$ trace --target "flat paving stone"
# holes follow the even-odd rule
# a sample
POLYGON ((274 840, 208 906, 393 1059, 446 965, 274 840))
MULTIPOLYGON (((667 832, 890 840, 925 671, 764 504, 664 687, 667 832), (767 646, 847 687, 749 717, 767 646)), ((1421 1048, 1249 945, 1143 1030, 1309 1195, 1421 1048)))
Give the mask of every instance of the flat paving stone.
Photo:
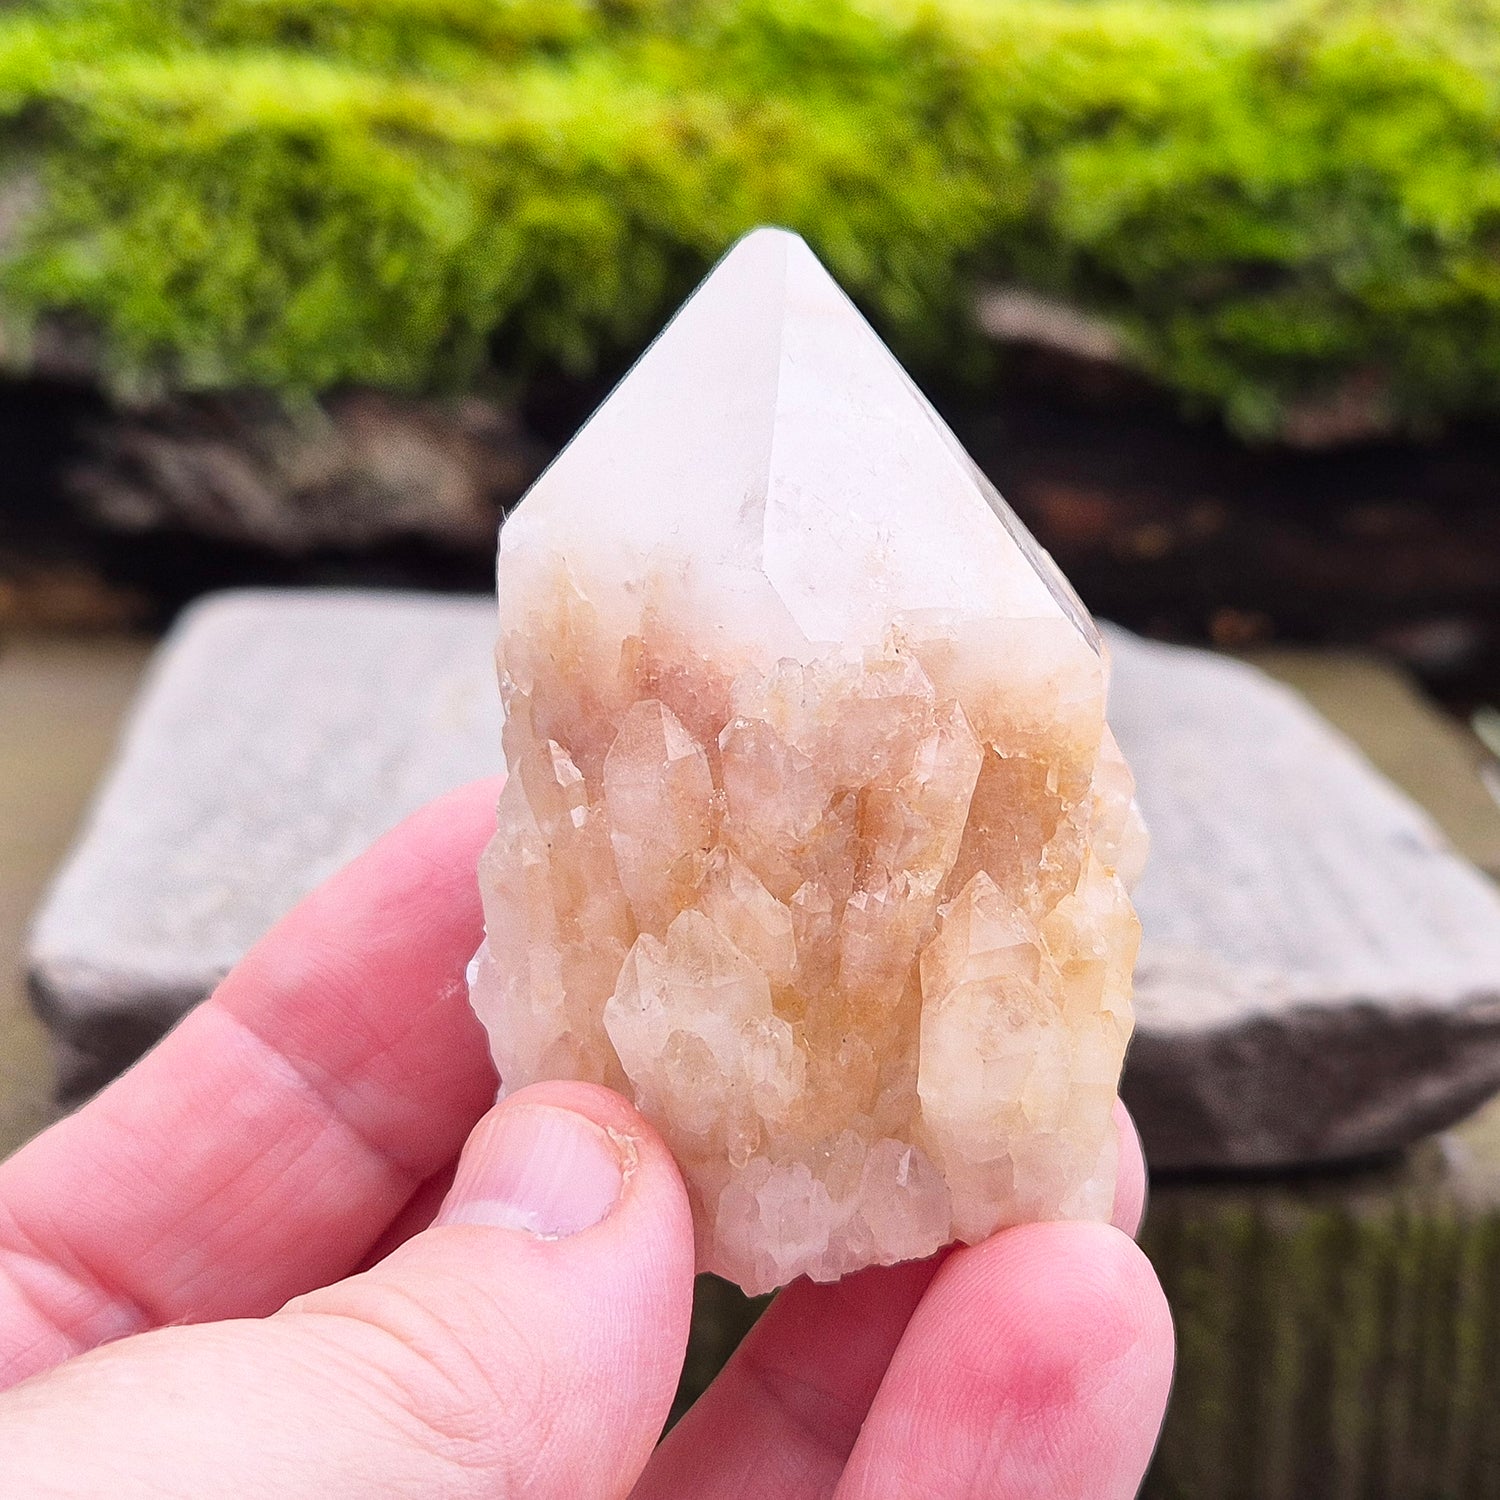
POLYGON ((61 1096, 77 1099, 114 1075, 210 990, 257 938, 300 898, 423 802, 501 765, 498 700, 492 658, 494 607, 489 599, 350 591, 265 591, 213 595, 187 611, 159 650, 94 809, 35 921, 28 956, 33 997, 58 1043, 61 1096))
POLYGON ((1136 977, 1137 1028, 1123 1086, 1154 1167, 1177 1169, 1305 1165, 1383 1153, 1460 1119, 1500 1088, 1500 891, 1454 851, 1434 821, 1292 691, 1244 663, 1110 632, 1115 662, 1110 719, 1133 767, 1154 850, 1136 895, 1144 936, 1136 977))
MULTIPOLYGON (((1156 850, 1138 894, 1146 934, 1138 977, 1138 1028, 1124 1087, 1157 1168, 1300 1165, 1385 1151, 1455 1120, 1500 1087, 1500 894, 1448 846, 1432 821, 1293 693, 1251 667, 1207 653, 1157 645, 1115 631, 1114 722, 1136 771, 1156 850)), ((491 658, 491 600, 367 592, 247 591, 204 600, 182 619, 155 661, 108 782, 34 926, 29 959, 33 996, 58 1041, 63 1097, 76 1098, 118 1070, 212 987, 261 933, 300 897, 424 800, 500 765, 499 714, 491 658)), ((1432 731, 1422 713, 1395 714, 1387 716, 1432 731)))

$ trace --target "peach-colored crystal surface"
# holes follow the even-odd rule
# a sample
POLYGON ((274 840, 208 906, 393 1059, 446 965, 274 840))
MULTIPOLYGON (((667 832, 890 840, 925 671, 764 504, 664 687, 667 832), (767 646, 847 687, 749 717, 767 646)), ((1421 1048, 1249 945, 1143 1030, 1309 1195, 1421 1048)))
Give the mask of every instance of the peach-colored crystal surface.
POLYGON ((1105 724, 1105 664, 1083 608, 799 239, 761 230, 735 248, 509 520, 501 537, 499 662, 509 777, 481 872, 488 933, 471 985, 506 1090, 543 1078, 595 1079, 631 1095, 676 1153, 693 1201, 701 1264, 754 1291, 913 1257, 1025 1220, 1109 1215, 1116 1163, 1111 1108, 1131 1023, 1130 978, 1139 929, 1125 888, 1144 852, 1129 773, 1105 724))

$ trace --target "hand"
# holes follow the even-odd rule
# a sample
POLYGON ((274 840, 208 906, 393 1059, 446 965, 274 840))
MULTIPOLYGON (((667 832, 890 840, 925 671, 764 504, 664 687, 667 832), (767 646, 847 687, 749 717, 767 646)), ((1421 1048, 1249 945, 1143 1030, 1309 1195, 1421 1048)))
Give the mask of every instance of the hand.
MULTIPOLYGON (((541 1084, 490 1110, 495 1078, 465 995, 464 969, 481 936, 474 863, 492 825, 496 783, 456 792, 411 819, 291 913, 156 1050, 85 1108, 0 1165, 0 1462, 4 1495, 326 1500, 371 1496, 679 1500, 1013 1496, 1102 1500, 1133 1495, 1154 1441, 1171 1373, 1170 1319, 1149 1265, 1120 1229, 1091 1225, 1029 1225, 936 1261, 862 1273, 834 1286, 796 1285, 779 1298, 706 1396, 652 1455, 681 1367, 690 1314, 694 1248, 684 1188, 667 1151, 628 1102, 591 1085, 541 1084)), ((1145 1183, 1129 1121, 1116 1223, 1134 1229, 1145 1183)))

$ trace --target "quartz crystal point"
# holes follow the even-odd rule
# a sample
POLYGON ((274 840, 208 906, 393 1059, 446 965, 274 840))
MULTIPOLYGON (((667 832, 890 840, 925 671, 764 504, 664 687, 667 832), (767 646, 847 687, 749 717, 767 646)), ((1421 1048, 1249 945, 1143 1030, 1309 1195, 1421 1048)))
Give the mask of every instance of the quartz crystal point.
POLYGON ((472 993, 507 1091, 547 1077, 595 1080, 629 1094, 672 1147, 692 1195, 701 1264, 758 1293, 804 1273, 818 1279, 918 1256, 1023 1220, 1108 1217, 1116 1172, 1112 1104, 1131 1024, 1130 979, 1139 930, 1125 886, 1144 848, 1128 770, 1104 721, 1105 665, 1092 621, 1064 581, 800 238, 764 228, 729 253, 506 522, 499 541, 499 659, 509 777, 481 872, 488 936, 473 969, 472 993))

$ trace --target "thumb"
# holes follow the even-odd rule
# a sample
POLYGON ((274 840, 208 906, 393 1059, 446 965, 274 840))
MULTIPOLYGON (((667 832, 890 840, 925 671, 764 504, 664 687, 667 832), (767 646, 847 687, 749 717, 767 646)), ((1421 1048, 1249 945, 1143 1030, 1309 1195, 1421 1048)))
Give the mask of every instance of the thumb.
POLYGON ((682 1181, 659 1138, 624 1099, 600 1087, 556 1083, 527 1088, 490 1111, 474 1130, 437 1221, 367 1272, 298 1299, 270 1318, 157 1330, 93 1351, 0 1396, 0 1466, 10 1494, 215 1497, 333 1500, 375 1494, 406 1497, 528 1496, 528 1500, 591 1500, 628 1494, 665 1422, 681 1367, 689 1323, 693 1270, 692 1226, 682 1181))

